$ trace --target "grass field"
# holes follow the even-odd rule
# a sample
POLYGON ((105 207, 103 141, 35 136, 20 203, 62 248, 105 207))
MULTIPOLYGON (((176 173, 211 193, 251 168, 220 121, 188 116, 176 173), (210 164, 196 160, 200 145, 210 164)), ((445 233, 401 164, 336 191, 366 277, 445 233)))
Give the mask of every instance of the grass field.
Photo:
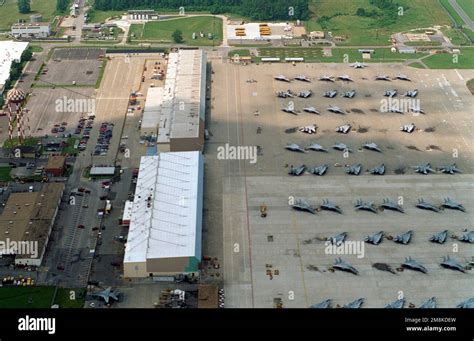
POLYGON ((105 22, 106 19, 112 17, 120 17, 126 12, 125 10, 117 11, 108 11, 90 10, 88 13, 88 22, 91 23, 96 23, 105 22))
POLYGON ((71 289, 63 288, 58 289, 54 302, 52 302, 54 294, 55 288, 51 286, 46 287, 4 287, 0 288, 0 308, 50 308, 52 304, 58 304, 60 308, 81 308, 84 304, 84 289, 74 289, 76 293, 76 300, 70 300, 70 293, 71 289))
POLYGON ((461 26, 465 23, 464 22, 462 19, 450 4, 449 1, 450 0, 439 0, 442 5, 449 13, 454 20, 457 26, 461 26))
POLYGON ((456 0, 458 4, 470 18, 470 19, 474 21, 474 2, 471 0, 456 0))
POLYGON ((146 41, 173 42, 172 33, 177 29, 181 30, 183 34, 184 43, 190 45, 219 45, 222 40, 222 34, 223 28, 222 21, 220 18, 209 16, 200 16, 196 17, 191 17, 149 22, 144 25, 132 25, 130 29, 130 33, 134 33, 137 40, 146 41), (193 32, 197 33, 201 32, 205 33, 206 37, 193 40, 192 37, 193 32), (207 33, 212 33, 215 38, 211 40, 207 38, 207 33))
POLYGON ((430 68, 437 69, 474 69, 474 49, 467 48, 461 49, 461 53, 458 57, 457 63, 455 62, 454 55, 446 53, 444 54, 437 54, 424 59, 423 58, 423 62, 430 68))
POLYGON ((7 182, 11 180, 10 174, 11 170, 11 167, 1 167, 0 170, 0 181, 7 182))
POLYGON ((28 23, 30 20, 30 15, 35 14, 41 14, 43 17, 43 21, 51 21, 54 16, 56 5, 56 0, 35 0, 31 2, 31 13, 25 14, 20 14, 18 10, 17 0, 7 0, 0 8, 0 31, 10 30, 10 26, 15 23, 20 19, 25 19, 28 23))
POLYGON ((455 29, 450 27, 448 28, 443 28, 442 30, 443 34, 449 38, 454 45, 469 45, 470 43, 461 32, 457 29, 455 29))
POLYGON ((340 35, 345 35, 349 38, 342 44, 349 45, 388 45, 390 36, 393 33, 421 27, 428 27, 434 25, 449 25, 451 22, 448 15, 437 1, 431 0, 419 0, 415 1, 405 0, 398 0, 397 3, 404 8, 403 15, 398 17, 396 23, 387 26, 373 18, 360 17, 355 15, 358 8, 363 8, 369 11, 377 9, 366 0, 353 0, 349 1, 339 0, 328 1, 324 0, 310 0, 310 9, 313 14, 313 19, 305 23, 308 30, 323 30, 332 32, 333 36, 340 35), (323 27, 316 20, 324 15, 330 18, 323 27))

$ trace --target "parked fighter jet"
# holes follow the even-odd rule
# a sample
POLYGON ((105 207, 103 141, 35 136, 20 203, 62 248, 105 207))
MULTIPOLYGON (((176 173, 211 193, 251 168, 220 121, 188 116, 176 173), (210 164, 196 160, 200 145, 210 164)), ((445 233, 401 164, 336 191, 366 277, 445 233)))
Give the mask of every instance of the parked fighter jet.
POLYGON ((388 112, 396 113, 400 114, 404 114, 404 112, 396 105, 392 105, 394 106, 390 106, 387 111, 388 112))
POLYGON ((351 68, 352 67, 355 69, 361 68, 365 68, 367 65, 365 63, 361 63, 356 61, 355 63, 351 64, 351 68))
POLYGON ((382 151, 378 146, 376 143, 372 142, 366 142, 362 147, 369 150, 380 152, 382 152, 382 151))
POLYGON ((278 98, 291 98, 295 97, 295 93, 293 91, 289 90, 285 91, 280 91, 276 94, 278 98))
POLYGON ((465 271, 465 267, 455 259, 454 258, 450 258, 449 255, 445 257, 443 257, 443 261, 440 264, 442 267, 453 270, 456 270, 464 273, 465 271))
POLYGON ((282 111, 288 113, 290 113, 294 115, 298 115, 298 113, 295 109, 293 105, 289 104, 286 107, 282 108, 282 111))
POLYGON ((404 307, 405 303, 405 299, 403 298, 401 299, 397 299, 397 300, 390 303, 385 306, 385 308, 398 309, 402 309, 404 307))
POLYGON ((356 210, 362 210, 369 211, 375 213, 377 213, 377 210, 373 202, 364 202, 360 199, 359 198, 356 202, 355 207, 356 210))
POLYGON ((297 210, 309 212, 309 213, 314 214, 316 213, 315 209, 304 199, 295 199, 294 204, 291 205, 293 208, 297 210))
POLYGON ((362 165, 360 164, 353 164, 355 165, 350 165, 347 167, 346 168, 346 173, 350 175, 359 175, 362 169, 362 165))
POLYGON ((337 127, 335 131, 341 133, 345 134, 349 133, 352 127, 350 124, 347 124, 337 127))
POLYGON ((398 91, 397 89, 390 89, 392 90, 387 90, 385 91, 384 96, 389 97, 395 97, 397 95, 398 91))
POLYGON ((298 145, 294 143, 292 143, 287 145, 286 144, 285 149, 292 151, 298 152, 305 153, 305 150, 303 149, 298 145))
POLYGON ((442 166, 437 169, 443 173, 449 174, 462 173, 462 171, 458 168, 457 167, 456 163, 452 163, 454 164, 442 166))
POLYGON ((408 133, 412 133, 415 130, 416 126, 412 123, 404 125, 400 128, 400 131, 408 133))
POLYGON ((412 90, 410 90, 406 92, 404 96, 414 98, 417 96, 418 92, 418 90, 416 89, 412 90))
POLYGON ((387 209, 404 213, 404 210, 401 205, 387 198, 385 198, 384 200, 383 198, 383 203, 380 205, 385 209, 387 209))
POLYGON ((309 169, 309 172, 315 175, 323 176, 327 171, 328 167, 329 166, 325 164, 323 165, 314 167, 309 169))
POLYGON ((353 82, 351 81, 353 81, 351 77, 348 75, 341 75, 337 77, 338 80, 347 81, 353 82))
POLYGON ((121 294, 120 292, 113 290, 110 286, 106 289, 98 292, 92 293, 90 295, 91 297, 102 300, 107 304, 112 303, 112 301, 119 301, 119 298, 121 294))
POLYGON ((328 109, 327 110, 331 112, 339 114, 344 114, 342 115, 346 114, 346 112, 342 110, 342 109, 337 106, 329 105, 328 109))
POLYGON ((395 76, 395 79, 409 81, 411 81, 411 79, 407 76, 403 74, 399 73, 395 76))
POLYGON ((424 110, 419 107, 421 106, 416 106, 414 105, 410 107, 410 111, 413 113, 418 113, 425 114, 424 110))
POLYGON ((332 146, 332 148, 333 148, 340 151, 346 151, 351 152, 351 148, 350 150, 347 145, 343 143, 337 143, 332 146))
POLYGON ((316 143, 312 143, 306 147, 306 150, 310 150, 323 152, 327 152, 327 149, 320 145, 316 143))
POLYGON ((463 212, 467 211, 466 210, 462 204, 458 203, 454 200, 448 197, 444 199, 444 201, 441 206, 445 208, 462 211, 463 212))
POLYGON ((315 308, 320 309, 331 308, 331 303, 332 303, 331 299, 327 299, 327 300, 320 302, 309 307, 311 308, 315 308))
POLYGON ((332 98, 336 96, 337 94, 337 90, 332 90, 324 92, 323 96, 325 97, 332 98))
POLYGON ((342 210, 339 206, 334 203, 330 202, 328 199, 323 199, 323 202, 321 206, 321 209, 333 211, 338 213, 342 214, 342 210))
POLYGON ((439 232, 430 237, 429 240, 434 243, 437 243, 442 244, 446 241, 448 233, 448 230, 444 230, 444 231, 439 232))
POLYGON ((276 75, 278 76, 274 76, 274 79, 279 81, 290 82, 290 79, 283 75, 276 75))
POLYGON ((317 126, 315 125, 310 125, 312 126, 307 126, 299 128, 299 131, 304 133, 311 134, 316 134, 317 128, 317 126))
POLYGON ((311 106, 309 107, 303 108, 303 112, 304 111, 308 113, 317 114, 319 115, 320 114, 318 110, 315 108, 311 106))
POLYGON ((421 303, 422 304, 418 307, 421 309, 429 309, 429 308, 433 309, 437 307, 436 297, 432 297, 431 298, 421 303))
POLYGON ((297 167, 295 167, 291 166, 289 173, 289 175, 298 176, 302 175, 306 169, 306 166, 304 164, 297 167))
POLYGON ((456 308, 474 308, 474 298, 470 298, 466 300, 457 305, 456 308))
POLYGON ((329 75, 324 75, 320 76, 319 80, 321 81, 325 81, 334 82, 334 77, 329 75))
POLYGON ((335 265, 334 263, 333 268, 339 270, 348 272, 358 275, 358 273, 357 269, 352 266, 351 264, 344 261, 340 258, 339 258, 335 260, 335 265))
POLYGON ((364 240, 369 243, 375 245, 377 245, 381 243, 383 239, 384 234, 383 230, 372 235, 367 236, 364 240))
POLYGON ((470 231, 466 233, 465 234, 460 236, 459 239, 461 241, 466 242, 472 244, 474 244, 474 231, 470 231))
POLYGON ((342 96, 346 98, 353 98, 355 96, 356 92, 355 90, 351 90, 344 92, 342 96))
POLYGON ((345 240, 347 236, 347 232, 342 232, 344 233, 341 233, 332 237, 327 238, 326 240, 330 242, 333 245, 338 245, 338 246, 342 244, 345 240))
POLYGON ((295 77, 295 80, 306 82, 311 82, 311 80, 305 75, 299 75, 295 77))
POLYGON ((427 273, 428 271, 422 264, 410 257, 406 257, 408 258, 405 258, 405 262, 400 265, 404 268, 422 272, 423 273, 427 273))
POLYGON ((423 198, 419 198, 416 207, 421 209, 430 210, 434 212, 440 212, 440 211, 439 207, 435 206, 435 205, 425 201, 423 198))
POLYGON ((347 304, 342 307, 344 308, 349 308, 356 309, 361 308, 364 302, 364 298, 360 298, 347 304))
POLYGON ((305 90, 303 91, 302 91, 298 93, 298 97, 303 98, 308 98, 312 96, 313 92, 310 90, 305 90))
POLYGON ((420 173, 426 175, 430 173, 434 173, 435 172, 434 168, 433 170, 430 163, 425 163, 427 164, 422 164, 415 166, 411 167, 415 169, 415 172, 420 173))
POLYGON ((369 173, 375 175, 384 175, 385 173, 385 166, 382 162, 382 164, 373 168, 369 169, 369 173))
POLYGON ((391 81, 391 80, 388 75, 377 75, 375 79, 376 80, 391 81))
POLYGON ((409 244, 413 234, 413 231, 411 230, 408 231, 404 233, 396 236, 393 239, 394 242, 399 243, 406 245, 409 244))

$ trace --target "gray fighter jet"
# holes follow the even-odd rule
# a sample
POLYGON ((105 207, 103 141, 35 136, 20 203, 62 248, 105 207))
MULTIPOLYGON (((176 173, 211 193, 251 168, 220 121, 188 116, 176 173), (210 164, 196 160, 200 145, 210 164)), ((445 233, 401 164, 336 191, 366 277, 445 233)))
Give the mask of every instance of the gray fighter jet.
POLYGON ((297 167, 295 167, 291 166, 289 173, 289 175, 295 176, 299 176, 303 174, 304 174, 305 170, 306 170, 306 166, 304 164, 297 167))
POLYGON ((305 153, 305 150, 303 149, 298 145, 294 143, 293 143, 286 145, 285 148, 286 149, 291 151, 305 153))
POLYGON ((282 111, 288 113, 295 115, 298 115, 298 112, 297 112, 292 104, 288 104, 286 107, 282 108, 282 111))
POLYGON ((377 245, 381 243, 383 239, 384 235, 384 234, 383 230, 372 235, 367 236, 364 240, 365 240, 365 242, 375 245, 377 245))
POLYGON ((334 82, 334 77, 329 75, 323 75, 321 76, 320 76, 319 80, 322 81, 334 82))
POLYGON ((353 82, 352 78, 348 75, 341 75, 337 77, 338 80, 347 81, 353 82))
POLYGON ((337 213, 342 214, 342 210, 339 206, 332 202, 331 202, 327 199, 323 199, 323 202, 321 206, 321 209, 337 212, 337 213))
POLYGON ((418 90, 416 89, 412 90, 410 90, 406 92, 404 96, 414 98, 417 96, 418 92, 418 90))
POLYGON ((442 207, 450 209, 457 210, 464 212, 466 211, 466 210, 463 205, 448 197, 446 199, 445 197, 443 204, 442 202, 442 207))
POLYGON ((325 164, 323 165, 314 167, 309 169, 309 172, 312 174, 322 176, 327 172, 328 167, 329 166, 325 164))
POLYGON ((423 302, 422 303, 419 307, 421 309, 432 309, 437 307, 436 297, 432 297, 431 298, 423 302))
POLYGON ((108 288, 102 291, 91 293, 90 296, 96 299, 102 300, 107 304, 112 303, 112 301, 119 301, 119 298, 121 294, 120 292, 114 290, 110 287, 108 287, 108 288))
POLYGON ((283 75, 276 75, 278 76, 274 76, 274 79, 279 81, 290 82, 290 79, 283 75))
POLYGON ((465 234, 460 236, 459 239, 461 241, 466 242, 472 244, 474 244, 474 231, 470 231, 466 233, 465 234))
POLYGON ((458 168, 457 167, 456 163, 453 163, 453 164, 442 166, 437 169, 443 173, 449 174, 462 173, 462 171, 458 168))
POLYGON ((364 302, 364 298, 360 298, 353 301, 343 306, 343 308, 347 308, 356 309, 361 308, 364 302))
POLYGON ((416 207, 421 209, 430 210, 434 212, 440 212, 440 208, 435 205, 431 203, 427 202, 422 198, 419 198, 416 207))
POLYGON ((375 80, 392 81, 391 80, 388 75, 378 75, 375 78, 375 80))
POLYGON ((309 202, 304 199, 295 199, 294 204, 290 206, 296 210, 304 211, 314 214, 316 213, 315 209, 309 204, 309 202))
POLYGON ((396 309, 402 309, 404 307, 405 303, 405 299, 403 298, 401 299, 397 299, 397 300, 390 303, 385 306, 385 308, 396 309))
POLYGON ((369 150, 380 152, 382 152, 382 151, 378 146, 376 143, 372 142, 366 142, 362 147, 369 150))
POLYGON ((322 152, 328 152, 327 149, 320 145, 316 143, 312 143, 306 147, 306 150, 310 150, 322 152))
POLYGON ((365 68, 367 65, 365 63, 361 63, 356 61, 355 63, 351 64, 351 67, 355 68, 353 69, 365 68))
POLYGON ((464 266, 455 259, 454 258, 450 258, 449 255, 445 257, 443 257, 443 261, 440 264, 442 267, 453 270, 459 271, 465 273, 466 270, 464 266))
POLYGON ((345 240, 347 236, 347 232, 342 232, 344 233, 341 233, 332 237, 327 238, 326 241, 329 241, 332 245, 336 245, 338 246, 342 244, 345 240))
POLYGON ((327 299, 327 300, 320 302, 309 307, 311 308, 322 309, 331 308, 332 301, 331 299, 327 299))
POLYGON ((389 97, 395 97, 397 95, 398 91, 397 89, 390 89, 392 90, 387 90, 385 91, 384 96, 389 97))
POLYGON ((383 202, 381 205, 384 209, 388 209, 393 211, 397 211, 401 213, 404 213, 404 209, 397 203, 387 198, 385 198, 384 200, 383 198, 383 202))
POLYGON ((324 98, 325 97, 332 98, 336 96, 337 94, 337 90, 329 90, 331 91, 327 91, 323 93, 324 98))
POLYGON ((375 175, 384 175, 385 173, 385 166, 382 162, 382 164, 373 168, 369 169, 369 173, 375 175))
POLYGON ((350 124, 344 124, 344 125, 337 127, 335 131, 343 134, 346 134, 350 132, 352 127, 350 124))
POLYGON ((410 243, 413 233, 412 229, 402 234, 395 236, 393 239, 394 242, 399 243, 406 245, 410 243))
POLYGON ((404 125, 400 128, 400 131, 408 133, 412 133, 415 130, 416 126, 412 123, 404 125))
POLYGON ((362 169, 362 165, 360 164, 353 164, 355 165, 350 165, 346 167, 346 173, 350 175, 358 175, 360 174, 362 169))
POLYGON ((278 98, 294 98, 296 94, 292 91, 290 90, 286 90, 288 91, 280 91, 276 94, 278 98))
POLYGON ((399 73, 395 76, 395 79, 409 81, 411 81, 411 79, 407 76, 403 74, 399 73))
POLYGON ((415 166, 411 167, 415 170, 415 172, 427 175, 430 173, 434 173, 435 171, 431 166, 431 164, 429 163, 424 163, 426 164, 422 164, 415 166))
POLYGON ((364 202, 360 199, 359 198, 356 202, 355 207, 356 210, 362 210, 369 211, 375 213, 377 213, 377 210, 373 202, 364 202))
POLYGON ((344 92, 342 96, 346 98, 353 98, 355 96, 356 92, 355 90, 351 90, 344 92))
POLYGON ((302 110, 308 113, 317 114, 319 115, 320 114, 318 110, 315 108, 311 106, 309 107, 302 108, 304 109, 302 110))
POLYGON ((351 148, 350 150, 347 145, 343 143, 336 143, 331 147, 334 149, 341 151, 346 151, 351 152, 351 148))
POLYGON ((413 105, 410 108, 410 112, 414 113, 418 113, 425 114, 424 110, 419 107, 421 106, 413 105))
POLYGON ((345 115, 346 113, 346 112, 342 110, 342 109, 337 106, 329 105, 329 106, 327 110, 334 113, 341 114, 345 115))
POLYGON ((456 308, 474 308, 474 297, 466 300, 457 305, 456 308))
POLYGON ((305 90, 303 91, 302 91, 298 93, 298 97, 303 98, 308 98, 312 96, 313 92, 310 90, 305 90))
POLYGON ((306 82, 311 82, 311 80, 305 75, 299 75, 295 77, 295 80, 306 82))
POLYGON ((339 270, 349 272, 353 274, 358 275, 358 272, 356 268, 355 268, 349 263, 343 260, 341 259, 343 258, 339 258, 335 260, 335 265, 334 263, 333 268, 339 270))
POLYGON ((434 242, 432 243, 444 244, 447 238, 448 234, 448 230, 446 230, 439 232, 434 234, 434 235, 429 238, 429 241, 434 242))
POLYGON ((422 264, 410 257, 406 257, 408 258, 405 258, 405 262, 400 265, 404 268, 422 272, 423 273, 427 273, 428 271, 422 264))
POLYGON ((312 126, 307 126, 299 128, 299 131, 308 134, 316 134, 317 130, 317 126, 315 125, 310 125, 312 126))

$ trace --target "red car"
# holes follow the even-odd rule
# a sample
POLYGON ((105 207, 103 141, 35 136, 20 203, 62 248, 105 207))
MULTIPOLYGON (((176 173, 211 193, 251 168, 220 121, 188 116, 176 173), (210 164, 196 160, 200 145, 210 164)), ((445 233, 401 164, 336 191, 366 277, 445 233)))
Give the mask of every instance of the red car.
POLYGON ((84 225, 80 224, 81 225, 77 225, 77 228, 83 229, 86 227, 84 225))
POLYGON ((85 190, 85 188, 81 187, 79 189, 78 187, 78 192, 84 192, 85 190))

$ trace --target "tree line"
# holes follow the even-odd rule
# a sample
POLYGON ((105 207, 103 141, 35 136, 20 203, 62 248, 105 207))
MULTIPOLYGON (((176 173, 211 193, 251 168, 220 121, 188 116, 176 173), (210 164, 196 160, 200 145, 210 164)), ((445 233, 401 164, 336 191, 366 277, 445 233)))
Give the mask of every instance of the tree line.
POLYGON ((95 0, 94 5, 95 9, 104 11, 111 10, 150 9, 160 10, 161 9, 173 9, 178 11, 180 7, 184 8, 185 12, 204 11, 209 11, 213 14, 230 13, 241 15, 256 20, 307 20, 310 16, 310 12, 308 6, 308 0, 273 0, 269 1, 249 0, 95 0))

